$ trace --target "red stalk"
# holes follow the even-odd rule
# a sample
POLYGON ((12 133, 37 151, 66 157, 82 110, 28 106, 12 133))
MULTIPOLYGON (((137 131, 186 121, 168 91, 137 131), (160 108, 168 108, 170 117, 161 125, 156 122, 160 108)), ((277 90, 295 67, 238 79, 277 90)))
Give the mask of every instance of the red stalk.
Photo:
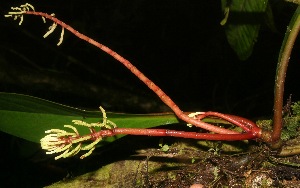
MULTIPOLYGON (((218 134, 204 133, 190 132, 180 131, 165 129, 149 129, 129 128, 112 128, 114 129, 103 130, 96 132, 92 131, 91 136, 94 140, 98 139, 99 138, 109 137, 122 134, 127 135, 135 135, 156 136, 165 136, 176 137, 187 138, 196 139, 215 140, 225 140, 229 141, 242 140, 253 139, 257 137, 256 135, 250 132, 249 133, 233 134, 218 134)), ((68 143, 72 143, 72 140, 75 140, 79 138, 69 137, 67 140, 68 143)))
POLYGON ((244 131, 249 132, 251 132, 259 137, 260 137, 262 132, 261 128, 260 128, 253 122, 245 118, 244 118, 237 116, 227 114, 223 114, 216 112, 206 112, 203 114, 201 114, 196 117, 200 120, 206 117, 212 116, 220 118, 225 120, 237 126, 241 127, 244 131))
POLYGON ((121 128, 117 128, 109 130, 103 130, 92 134, 97 137, 101 136, 103 137, 108 136, 112 136, 118 134, 145 135, 154 136, 171 136, 178 137, 199 139, 214 140, 241 140, 259 138, 261 137, 261 129, 249 120, 239 117, 230 115, 226 115, 215 112, 208 112, 204 114, 199 116, 195 119, 190 117, 183 112, 172 100, 169 96, 165 93, 155 84, 133 65, 127 60, 106 46, 80 33, 68 25, 56 18, 48 14, 41 12, 27 11, 23 14, 29 14, 41 16, 51 20, 69 31, 79 38, 86 41, 102 50, 113 57, 121 63, 127 68, 135 75, 144 83, 168 106, 169 106, 180 119, 186 122, 209 131, 220 134, 199 133, 193 132, 187 132, 170 130, 162 129, 139 129, 121 128), (241 127, 247 133, 241 133, 206 123, 200 120, 208 116, 214 116, 225 120, 231 123, 241 127))
POLYGON ((190 138, 195 139, 216 140, 226 140, 230 141, 237 140, 241 140, 252 139, 256 137, 255 135, 251 133, 237 134, 219 134, 203 133, 189 132, 172 130, 164 129, 137 129, 121 128, 117 128, 113 130, 113 133, 118 134, 142 135, 157 136, 168 136, 175 137, 190 138))

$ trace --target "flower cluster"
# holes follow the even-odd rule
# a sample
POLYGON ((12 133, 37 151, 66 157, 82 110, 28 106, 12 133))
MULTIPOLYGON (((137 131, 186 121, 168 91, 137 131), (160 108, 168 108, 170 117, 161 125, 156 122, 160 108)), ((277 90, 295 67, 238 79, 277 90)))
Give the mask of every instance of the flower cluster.
MULTIPOLYGON (((13 17, 14 20, 20 19, 19 24, 20 25, 23 23, 24 17, 23 15, 25 14, 29 14, 29 12, 35 12, 35 10, 33 6, 31 4, 27 3, 23 5, 22 5, 19 7, 12 7, 10 8, 14 11, 8 13, 5 17, 13 17)), ((57 27, 57 23, 55 22, 51 25, 46 33, 43 37, 45 38, 51 34, 55 29, 57 27)), ((62 27, 62 29, 59 41, 57 44, 58 47, 63 41, 64 31, 64 27, 62 27)), ((46 23, 46 21, 45 17, 41 15, 41 17, 44 23, 46 23)), ((52 13, 50 16, 53 17, 56 15, 52 13)))
MULTIPOLYGON (((15 11, 11 12, 8 12, 8 14, 4 16, 7 17, 13 17, 14 20, 18 20, 16 19, 20 18, 19 25, 21 25, 23 21, 23 14, 27 12, 28 11, 35 11, 34 7, 31 4, 27 3, 23 5, 22 5, 19 7, 11 7, 11 9, 15 11)), ((45 20, 43 17, 43 21, 45 22, 45 20)))
POLYGON ((58 129, 51 129, 44 132, 48 134, 40 140, 42 149, 47 150, 46 154, 62 153, 54 158, 56 160, 60 158, 65 158, 76 155, 79 151, 84 150, 89 151, 80 157, 82 159, 88 156, 92 153, 95 148, 95 145, 102 140, 101 136, 96 137, 92 135, 95 132, 94 127, 99 127, 109 129, 116 128, 116 124, 111 121, 107 119, 105 111, 101 106, 100 109, 103 115, 103 123, 88 123, 81 120, 75 120, 71 121, 76 125, 84 126, 89 128, 92 134, 81 136, 80 137, 79 133, 75 127, 71 125, 65 125, 63 126, 72 130, 72 132, 68 132, 64 130, 58 129), (85 146, 83 142, 84 142, 89 140, 93 140, 93 142, 85 146), (73 144, 78 144, 75 148, 73 144))

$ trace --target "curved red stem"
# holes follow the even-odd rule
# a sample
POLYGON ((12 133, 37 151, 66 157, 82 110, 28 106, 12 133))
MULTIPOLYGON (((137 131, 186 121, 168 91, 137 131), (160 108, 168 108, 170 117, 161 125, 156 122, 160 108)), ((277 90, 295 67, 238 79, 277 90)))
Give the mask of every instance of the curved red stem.
POLYGON ((209 116, 217 117, 225 120, 237 126, 241 127, 244 131, 253 133, 255 135, 259 138, 261 137, 262 131, 255 123, 249 120, 248 119, 233 115, 219 113, 217 112, 206 112, 197 116, 197 119, 201 120, 202 119, 209 116))
POLYGON ((168 106, 169 106, 180 119, 186 122, 209 131, 220 134, 199 133, 191 132, 176 131, 163 129, 132 129, 118 128, 110 130, 101 131, 97 133, 91 133, 94 134, 98 134, 103 136, 107 135, 124 134, 143 135, 156 136, 174 136, 178 137, 199 139, 216 140, 240 140, 257 138, 261 136, 261 129, 257 127, 254 123, 246 119, 235 116, 230 115, 226 115, 215 112, 208 112, 204 114, 201 118, 196 119, 192 118, 187 115, 173 102, 171 98, 132 64, 127 60, 106 46, 80 33, 70 26, 66 24, 58 19, 52 16, 42 12, 27 11, 23 14, 29 14, 41 16, 51 20, 56 23, 60 25, 64 28, 68 30, 80 39, 84 40, 100 49, 113 57, 121 63, 127 68, 135 75, 144 83, 168 106), (236 125, 241 127, 247 133, 241 133, 231 130, 216 126, 199 120, 207 116, 214 116, 225 120, 236 125))

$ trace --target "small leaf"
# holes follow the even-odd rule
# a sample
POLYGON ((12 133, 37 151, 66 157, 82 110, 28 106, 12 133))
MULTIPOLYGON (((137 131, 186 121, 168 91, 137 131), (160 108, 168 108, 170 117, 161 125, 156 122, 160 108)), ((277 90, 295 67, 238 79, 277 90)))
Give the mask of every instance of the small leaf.
POLYGON ((161 147, 161 151, 166 152, 169 150, 169 146, 166 144, 161 147))
POLYGON ((196 160, 194 159, 196 158, 192 158, 191 161, 192 164, 194 164, 196 160))

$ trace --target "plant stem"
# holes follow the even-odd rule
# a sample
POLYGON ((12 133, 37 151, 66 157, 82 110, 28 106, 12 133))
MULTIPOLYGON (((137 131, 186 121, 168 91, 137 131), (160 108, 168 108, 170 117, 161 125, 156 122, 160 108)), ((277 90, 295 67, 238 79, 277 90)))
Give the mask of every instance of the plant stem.
POLYGON ((205 133, 189 132, 172 130, 164 129, 149 129, 129 128, 113 128, 115 129, 103 130, 93 133, 92 137, 95 138, 113 136, 120 134, 133 135, 157 136, 168 136, 173 137, 190 138, 195 139, 216 140, 227 140, 225 141, 243 140, 252 139, 256 137, 256 135, 253 135, 250 131, 249 133, 237 134, 217 134, 205 133))
POLYGON ((241 127, 244 131, 248 132, 252 132, 252 134, 257 135, 258 139, 259 137, 260 139, 262 132, 261 128, 260 128, 253 122, 245 118, 240 117, 232 115, 227 114, 223 114, 216 112, 206 112, 202 114, 201 114, 196 118, 200 120, 206 117, 211 116, 217 117, 225 120, 237 126, 241 127))
POLYGON ((267 142, 275 143, 280 140, 282 125, 282 114, 283 104, 284 86, 286 74, 287 69, 292 49, 300 29, 300 5, 295 12, 293 17, 287 29, 283 43, 280 51, 280 55, 277 66, 275 82, 274 95, 274 108, 273 127, 273 131, 271 135, 271 140, 267 142))
POLYGON ((23 14, 29 14, 41 16, 51 20, 56 23, 60 25, 64 28, 68 30, 76 36, 81 39, 86 41, 91 44, 97 47, 113 57, 120 62, 127 68, 143 82, 168 106, 169 106, 180 119, 188 123, 192 124, 196 126, 216 133, 225 134, 239 134, 239 132, 234 131, 223 128, 216 126, 191 118, 187 115, 183 113, 183 112, 173 101, 169 96, 165 93, 155 84, 140 71, 131 63, 127 60, 106 46, 80 33, 70 26, 66 24, 58 19, 48 14, 41 12, 27 11, 23 14))

